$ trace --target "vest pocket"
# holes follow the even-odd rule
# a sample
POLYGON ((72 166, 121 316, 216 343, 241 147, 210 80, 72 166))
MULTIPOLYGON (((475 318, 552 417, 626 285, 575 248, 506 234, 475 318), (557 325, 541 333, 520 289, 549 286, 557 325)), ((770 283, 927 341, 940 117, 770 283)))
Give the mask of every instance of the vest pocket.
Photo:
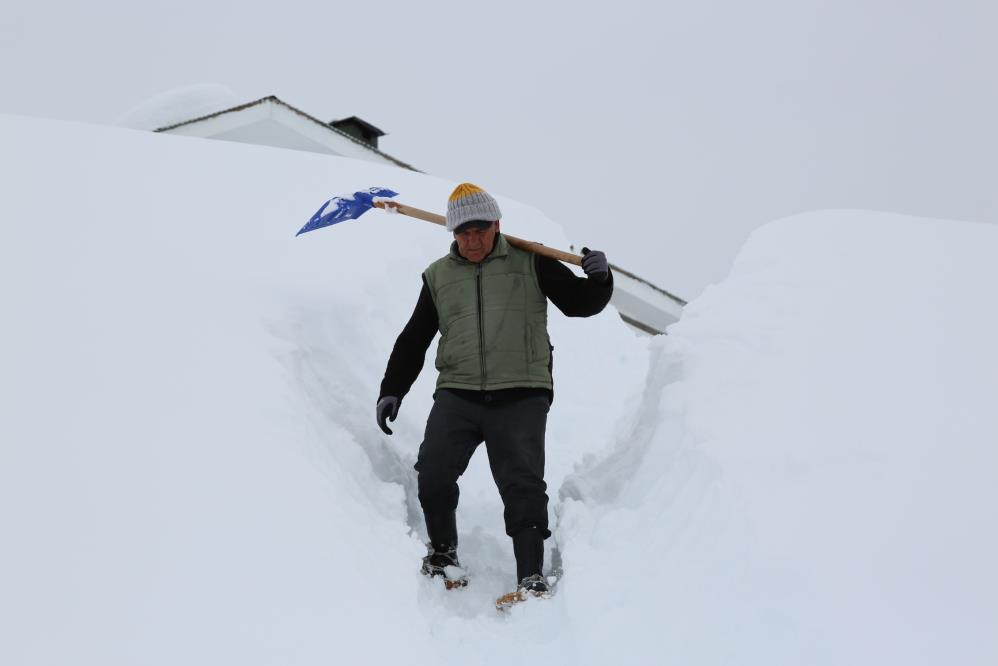
POLYGON ((435 366, 438 371, 443 369, 447 366, 446 351, 447 349, 449 330, 447 334, 442 334, 440 341, 438 343, 437 352, 435 362, 435 366))

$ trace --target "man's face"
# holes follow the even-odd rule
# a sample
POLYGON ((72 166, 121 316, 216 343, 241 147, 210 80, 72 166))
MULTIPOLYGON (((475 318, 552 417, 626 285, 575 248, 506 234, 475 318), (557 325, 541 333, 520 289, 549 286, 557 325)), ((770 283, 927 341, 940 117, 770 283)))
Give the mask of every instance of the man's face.
POLYGON ((459 230, 454 232, 454 237, 458 245, 459 252, 464 258, 473 263, 480 263, 487 257, 491 250, 500 225, 499 221, 495 221, 485 228, 480 228, 481 226, 474 223, 463 225, 459 230))

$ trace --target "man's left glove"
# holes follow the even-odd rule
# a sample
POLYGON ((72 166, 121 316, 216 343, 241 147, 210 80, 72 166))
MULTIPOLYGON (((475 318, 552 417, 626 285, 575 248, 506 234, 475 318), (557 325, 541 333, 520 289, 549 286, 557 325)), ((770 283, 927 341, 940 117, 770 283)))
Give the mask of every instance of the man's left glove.
POLYGON ((385 396, 378 401, 376 409, 377 422, 382 431, 389 435, 393 435, 393 431, 388 428, 387 424, 387 420, 394 422, 398 412, 400 401, 398 397, 392 396, 385 396))
POLYGON ((583 246, 582 251, 583 256, 582 263, 582 267, 588 278, 592 279, 598 282, 606 282, 609 277, 609 266, 605 254, 601 251, 592 251, 583 246))

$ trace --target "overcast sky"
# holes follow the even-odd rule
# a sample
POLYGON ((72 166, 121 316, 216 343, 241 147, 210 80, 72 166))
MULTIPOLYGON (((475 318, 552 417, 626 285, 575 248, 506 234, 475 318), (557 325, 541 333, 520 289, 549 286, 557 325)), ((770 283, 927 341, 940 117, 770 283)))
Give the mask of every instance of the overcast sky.
MULTIPOLYGON (((587 8, 580 2, 286 2, 282 3, 119 1, 5 3, 0 29, 0 112, 107 124, 156 93, 195 83, 223 83, 248 101, 272 94, 324 120, 357 114, 389 133, 380 144, 385 151, 434 175, 479 183, 488 189, 534 205, 562 224, 573 241, 606 251, 611 260, 688 299, 722 278, 749 231, 770 219, 819 208, 866 208, 998 223, 998 3, 991 1, 810 0, 747 2, 605 2, 587 8)), ((529 231, 506 218, 503 228, 529 239, 529 231)))

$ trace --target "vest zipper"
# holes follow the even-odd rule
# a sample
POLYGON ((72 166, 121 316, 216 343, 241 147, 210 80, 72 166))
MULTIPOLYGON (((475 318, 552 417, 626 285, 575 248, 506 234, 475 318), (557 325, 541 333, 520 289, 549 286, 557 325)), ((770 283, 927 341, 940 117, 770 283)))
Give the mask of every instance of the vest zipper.
POLYGON ((487 382, 484 348, 484 327, 483 304, 482 275, 482 264, 480 263, 476 266, 477 272, 476 281, 477 279, 478 307, 479 339, 480 349, 481 377, 482 375, 481 386, 481 390, 485 390, 487 382))

